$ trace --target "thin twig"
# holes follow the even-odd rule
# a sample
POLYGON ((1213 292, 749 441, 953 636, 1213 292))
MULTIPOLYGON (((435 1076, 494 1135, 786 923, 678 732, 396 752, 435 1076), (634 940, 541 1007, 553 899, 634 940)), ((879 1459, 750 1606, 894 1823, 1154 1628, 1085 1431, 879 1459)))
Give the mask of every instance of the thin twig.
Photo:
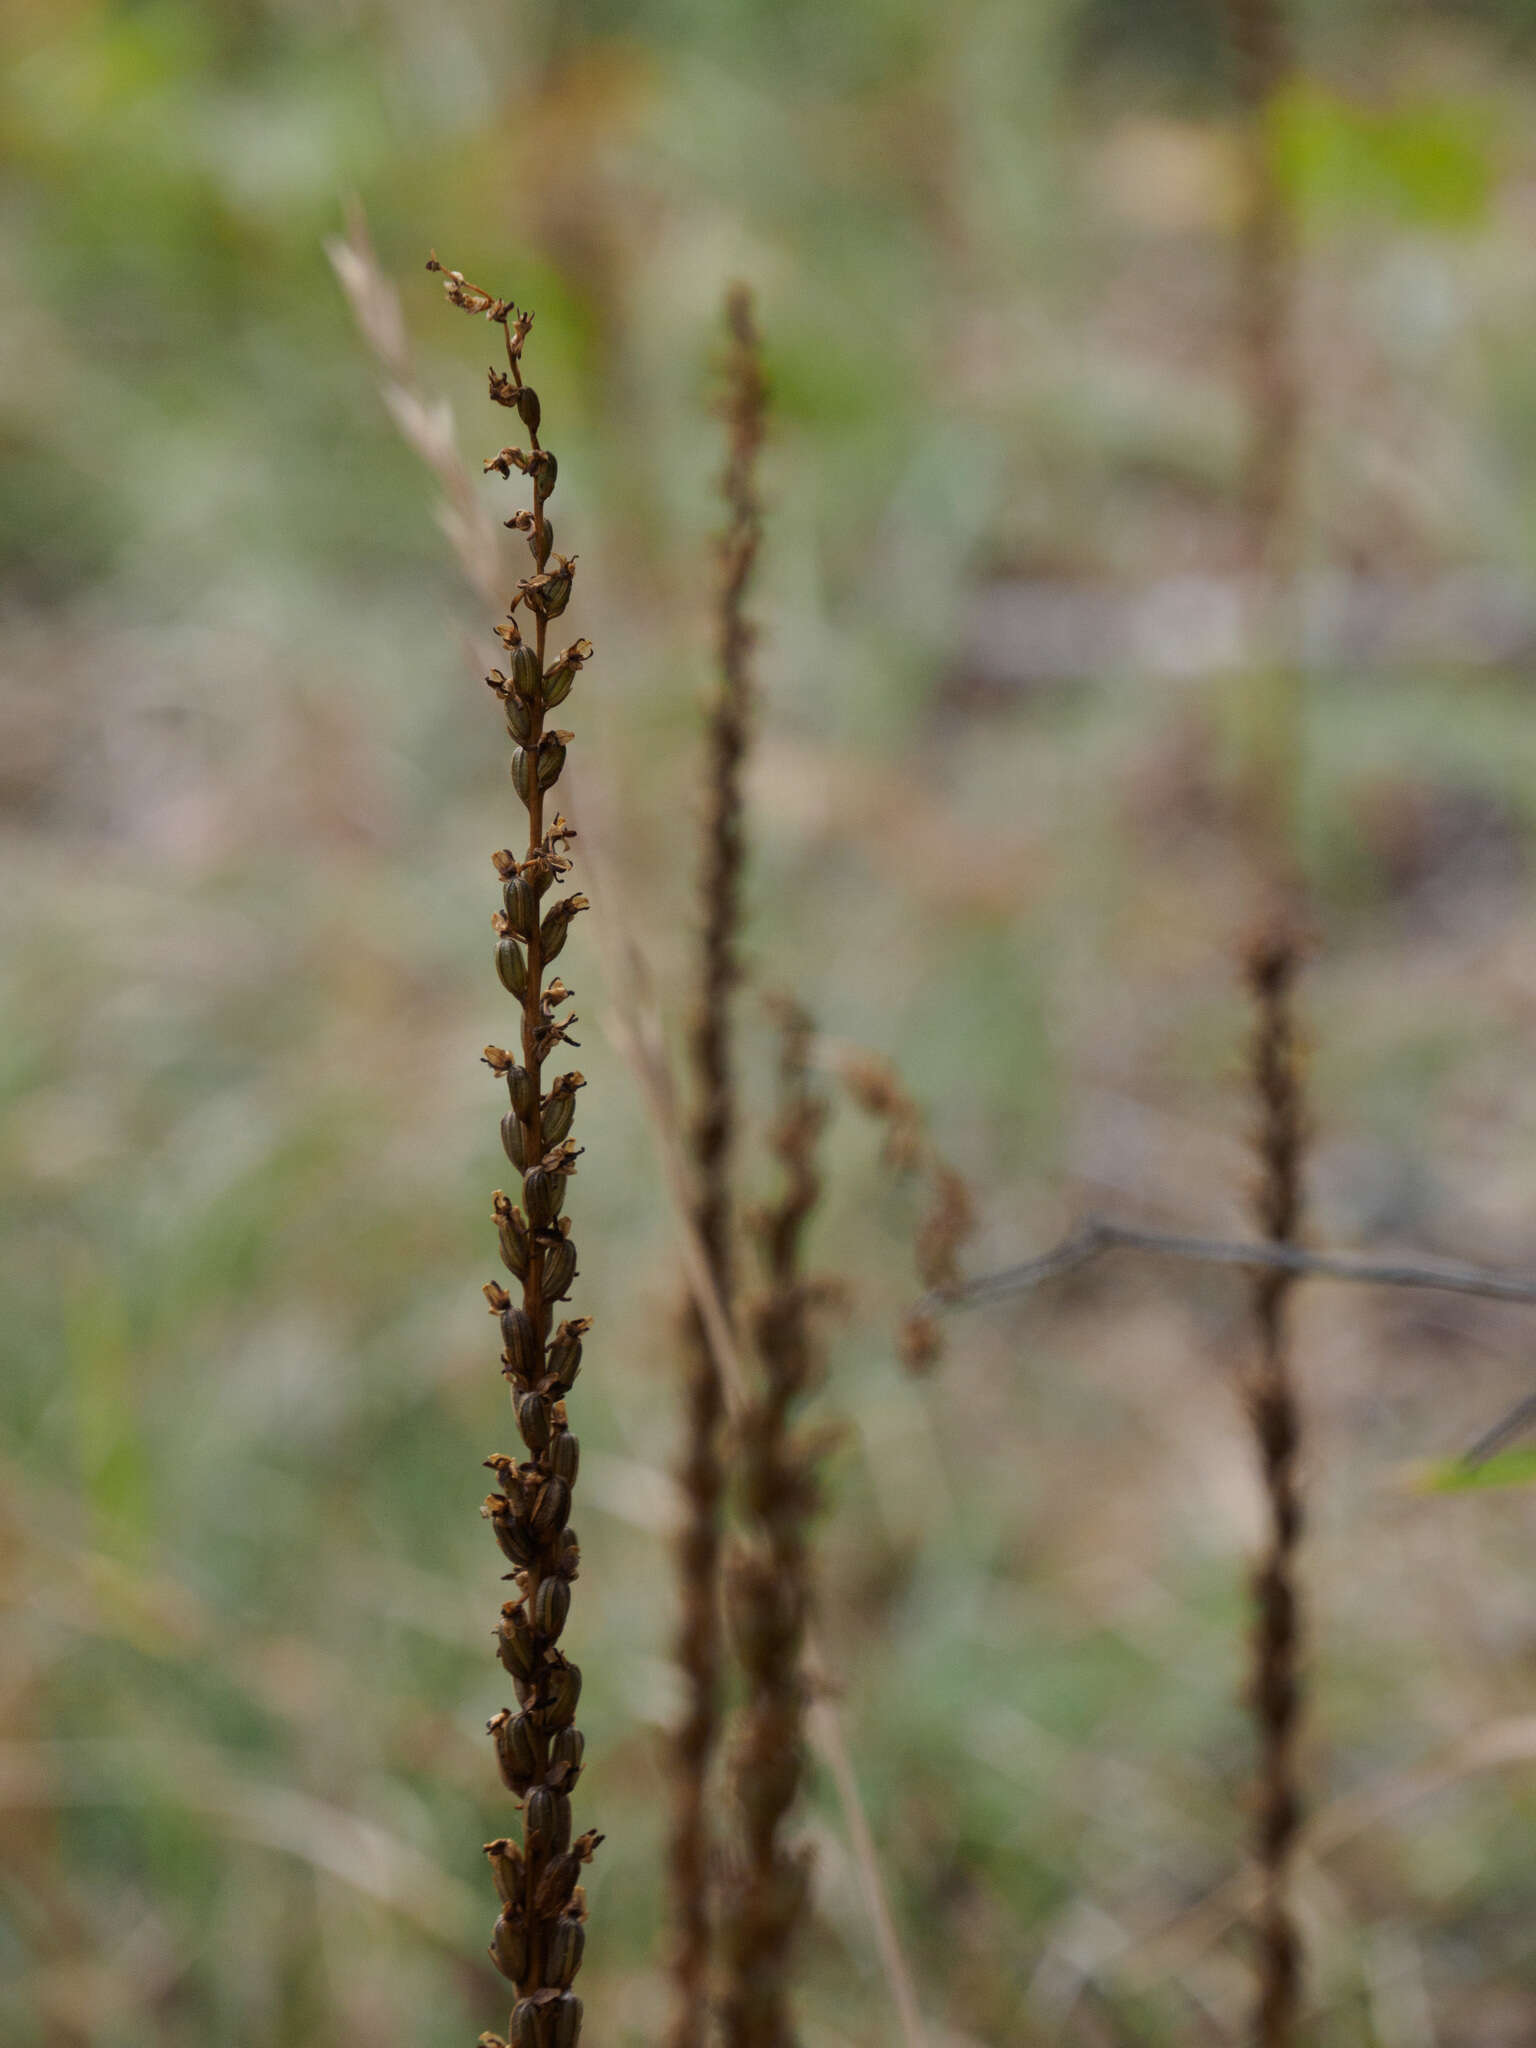
POLYGON ((1284 1245, 1202 1238, 1131 1227, 1090 1215, 1050 1250, 1034 1258, 976 1278, 955 1289, 930 1291, 916 1306, 932 1312, 980 1306, 1026 1292, 1120 1249, 1191 1262, 1285 1271, 1301 1276, 1383 1286, 1446 1292, 1521 1303, 1536 1303, 1536 1279, 1459 1262, 1426 1260, 1378 1260, 1352 1254, 1284 1245))

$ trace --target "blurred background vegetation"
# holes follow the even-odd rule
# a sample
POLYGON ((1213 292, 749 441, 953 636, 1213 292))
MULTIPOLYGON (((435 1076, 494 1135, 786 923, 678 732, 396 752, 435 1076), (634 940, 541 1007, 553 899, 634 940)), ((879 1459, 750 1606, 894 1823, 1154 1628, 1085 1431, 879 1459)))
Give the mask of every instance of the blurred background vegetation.
MULTIPOLYGON (((490 1648, 500 1564, 477 1515, 480 1458, 509 1434, 479 1283, 491 1272, 496 1092, 476 1061, 506 1024, 488 946, 491 869, 510 817, 500 732, 471 666, 495 651, 435 529, 430 481, 394 437, 321 247, 361 198, 401 289, 424 385, 453 397, 467 457, 502 427, 480 400, 491 335, 443 309, 421 265, 427 246, 535 309, 542 397, 562 463, 561 542, 583 557, 571 616, 599 644, 582 690, 574 809, 622 858, 633 931, 676 1022, 690 931, 714 479, 708 405, 727 280, 758 289, 776 391, 750 935, 762 987, 795 986, 834 1036, 898 1059, 983 1213, 977 1260, 1042 1243, 1083 1205, 1198 1229, 1241 1226, 1245 1116, 1234 946, 1252 906, 1234 847, 1234 484, 1242 433, 1230 300, 1235 140, 1213 0, 6 0, 0 221, 0 2038, 17 2048, 450 2048, 506 2001, 480 1954, 492 1916, 479 1842, 504 1830, 484 1719, 502 1702, 490 1648)), ((862 1783, 936 2043, 1226 2043, 1241 2038, 1248 1979, 1241 1931, 1201 1920, 1210 1938, 1147 1944, 1227 1881, 1243 1852, 1250 1739, 1241 1708, 1243 1570, 1260 1515, 1233 1375, 1245 1296, 1232 1278, 1122 1265, 957 1323, 945 1365, 922 1385, 893 1359, 913 1198, 882 1180, 877 1132, 841 1113, 815 1251, 850 1291, 823 1406, 843 1426, 825 1527, 823 1600, 862 1783)), ((1330 0, 1298 21, 1305 73, 1283 111, 1283 161, 1304 219, 1308 392, 1304 853, 1319 960, 1307 989, 1315 1051, 1314 1235, 1530 1266, 1536 1257, 1536 7, 1529 0, 1330 0)), ((1314 1520, 1307 1549, 1314 1696, 1305 1767, 1336 1834, 1299 1881, 1313 1951, 1309 2040, 1380 2048, 1516 2048, 1536 2037, 1536 1491, 1444 1496, 1415 1482, 1529 1386, 1530 1317, 1517 1308, 1311 1290, 1299 1304, 1314 1520)), ((607 1841, 583 1986, 594 2041, 653 2041, 660 2013, 661 1737, 673 1704, 667 1537, 676 1257, 642 1118, 610 1045, 598 947, 584 929, 567 957, 585 1019, 580 1305, 599 1318, 580 1392, 586 1554, 573 1646, 592 1760, 580 1795, 607 1841)), ((813 1799, 818 1920, 805 1954, 806 2048, 892 2036, 833 1801, 813 1799)))

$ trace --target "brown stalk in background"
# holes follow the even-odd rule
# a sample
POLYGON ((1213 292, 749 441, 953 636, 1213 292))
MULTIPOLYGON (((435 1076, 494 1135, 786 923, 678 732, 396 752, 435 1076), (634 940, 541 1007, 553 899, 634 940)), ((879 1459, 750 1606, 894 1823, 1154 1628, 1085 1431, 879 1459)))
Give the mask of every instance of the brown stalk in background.
MULTIPOLYGON (((1285 1309, 1296 1275, 1272 1270, 1255 1277, 1252 1295, 1258 1343, 1248 1387, 1248 1404, 1259 1451, 1269 1522, 1266 1546, 1253 1574, 1251 1702, 1260 1742, 1255 1845, 1262 1888, 1257 1920, 1261 1978, 1254 2030, 1258 2048, 1285 2048, 1292 2038, 1300 1990, 1301 1950, 1288 1899, 1290 1869, 1302 1812, 1295 1757, 1300 1711, 1298 1602, 1294 1560, 1303 1520, 1297 1466, 1302 1424, 1289 1355, 1285 1309)), ((1301 1220, 1304 1119, 1292 995, 1301 955, 1292 926, 1282 919, 1265 931, 1252 946, 1246 970, 1257 1013, 1252 1049, 1252 1082, 1260 1110, 1256 1141, 1261 1170, 1255 1193, 1255 1214, 1263 1235, 1278 1245, 1293 1243, 1301 1220)))
MULTIPOLYGON (((727 295, 726 317, 730 340, 723 408, 730 441, 722 485, 729 520, 722 538, 717 653, 718 684, 708 722, 699 999, 691 1046, 698 1097, 690 1135, 695 1174, 694 1221, 713 1288, 728 1317, 733 1299, 731 1170, 737 1117, 732 1052, 731 997, 740 971, 737 952, 743 851, 742 765, 749 740, 754 632, 743 607, 761 541, 761 513, 754 473, 763 436, 767 393, 750 291, 738 284, 727 295)), ((719 1733, 721 1640, 719 1602, 724 1386, 701 1310, 691 1295, 684 1316, 685 1432, 679 1472, 685 1517, 678 1550, 680 1610, 675 1654, 687 1688, 685 1712, 672 1744, 673 1809, 669 1864, 674 1940, 671 1967, 674 2007, 668 2034, 669 2048, 701 2048, 708 2035, 711 1950, 711 1862, 707 1788, 719 1733)))
POLYGON ((767 1287, 752 1308, 748 1323, 761 1381, 737 1428, 745 1536, 731 1561, 728 1584, 731 1618, 747 1690, 732 1758, 732 1787, 741 1829, 736 1863, 729 1876, 721 1930, 724 1977, 721 2018, 725 2048, 790 2048, 795 2038, 789 1996, 791 1949, 808 1898, 809 1866, 807 1852, 785 1845, 784 1828, 803 1776, 809 1689, 805 1656, 812 1570, 807 1526, 818 1502, 814 1444, 793 1431, 794 1411, 821 1371, 812 1320, 827 1291, 802 1275, 802 1237, 820 1190, 814 1155, 827 1110, 808 1082, 811 1022, 796 1006, 785 1005, 782 1026, 779 1111, 773 1143, 787 1175, 782 1199, 757 1221, 767 1287))
MULTIPOLYGON (((1249 693, 1253 728, 1245 796, 1260 887, 1270 905, 1245 966, 1257 1013, 1252 1059, 1261 1173, 1255 1201, 1262 1234, 1275 1245, 1293 1242, 1299 1222, 1303 1126, 1292 1001, 1300 957, 1295 812, 1301 753, 1301 701, 1291 622, 1301 392, 1296 360, 1297 232, 1277 153, 1277 127, 1292 69, 1285 0, 1227 0, 1247 175, 1238 271, 1238 315, 1249 411, 1249 443, 1243 482, 1247 566, 1255 594, 1249 693)), ((1303 1957, 1288 1901, 1288 1882, 1301 1805, 1294 1774, 1299 1716, 1297 1550, 1302 1520, 1297 1465, 1301 1423, 1288 1349, 1285 1308, 1294 1276, 1270 1270, 1252 1282, 1257 1351, 1247 1390, 1269 1520, 1266 1546, 1254 1573, 1250 1698, 1260 1737, 1255 1848, 1260 1874, 1258 1986, 1253 2035, 1258 2048, 1287 2048, 1294 2037, 1303 1957)))
MULTIPOLYGON (((503 1709, 489 1723, 503 1784, 522 1802, 522 1842, 501 1838, 485 1846, 503 1908, 494 1930, 491 1958, 518 1991, 509 2029, 511 2048, 573 2048, 581 2033, 582 2002, 570 1988, 583 1956, 586 1907, 579 1874, 602 1838, 591 1831, 572 1841, 571 1793, 582 1770, 584 1740, 574 1724, 582 1676, 560 1647, 580 1552, 569 1518, 580 1448, 569 1428, 565 1399, 579 1371, 587 1318, 550 1323, 576 1275, 576 1248, 562 1207, 580 1149, 569 1136, 582 1075, 570 1071, 544 1087, 544 1062, 568 1037, 574 1015, 560 1014, 571 993, 557 976, 544 980, 586 898, 576 893, 542 900, 569 872, 573 830, 558 811, 546 824, 544 800, 563 770, 570 733, 545 727, 546 714, 565 700, 593 649, 580 639, 551 660, 546 645, 549 622, 565 611, 573 582, 573 559, 552 552, 553 530, 544 509, 558 477, 556 458, 540 441, 541 401, 523 379, 520 359, 533 317, 442 266, 433 255, 427 268, 442 273, 449 302, 502 327, 508 368, 489 371, 490 398, 518 413, 531 449, 503 448, 484 468, 529 477, 534 504, 505 523, 528 537, 533 572, 517 584, 498 634, 511 671, 487 676, 513 739, 512 784, 529 817, 525 857, 506 849, 493 856, 505 906, 494 917, 497 975, 521 1008, 520 1045, 514 1052, 488 1045, 484 1062, 508 1085, 511 1107, 501 1123, 503 1146, 521 1177, 521 1207, 497 1190, 492 1205, 503 1264, 520 1284, 520 1303, 494 1282, 484 1289, 503 1339, 502 1363, 526 1456, 487 1458, 498 1484, 483 1504, 520 1596, 503 1607, 497 1634, 500 1659, 514 1685, 519 1712, 503 1709), (532 645, 522 636, 518 611, 533 630, 532 645)), ((486 2034, 481 2048, 507 2048, 499 2036, 486 2034)))

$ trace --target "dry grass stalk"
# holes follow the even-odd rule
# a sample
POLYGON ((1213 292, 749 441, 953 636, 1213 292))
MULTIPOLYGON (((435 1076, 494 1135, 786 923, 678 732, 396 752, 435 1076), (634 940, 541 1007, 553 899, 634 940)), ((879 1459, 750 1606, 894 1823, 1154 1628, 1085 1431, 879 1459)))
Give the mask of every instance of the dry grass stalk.
MULTIPOLYGON (((488 1045, 484 1061, 508 1086, 511 1106, 501 1125, 504 1148, 521 1177, 521 1206, 497 1190, 492 1209, 503 1262, 521 1288, 519 1302, 495 1282, 484 1290, 503 1337, 502 1362, 525 1455, 488 1458, 498 1486, 482 1508, 509 1563, 519 1598, 504 1605, 497 1633, 500 1658, 514 1685, 519 1710, 502 1709, 489 1724, 503 1783, 522 1803, 522 1842, 501 1838, 485 1846, 503 1908, 494 1931, 491 1958, 518 1990, 509 2030, 510 2048, 573 2048, 581 2032, 582 2002, 571 1988, 584 1948, 585 1895, 578 1878, 602 1837, 590 1831, 572 1840, 571 1794, 582 1769, 584 1740, 574 1724, 582 1674, 560 1649, 580 1550, 569 1519, 580 1448, 569 1427, 565 1400, 580 1369, 587 1318, 566 1319, 551 1331, 554 1305, 565 1300, 576 1273, 576 1250, 563 1202, 580 1150, 569 1135, 582 1075, 568 1071, 545 1087, 544 1064, 570 1036, 569 990, 549 969, 587 899, 576 893, 544 898, 570 872, 573 829, 558 811, 546 822, 544 799, 560 778, 571 733, 546 727, 546 715, 565 700, 593 649, 580 639, 551 659, 546 643, 549 624, 566 610, 575 562, 553 551, 553 531, 545 509, 556 482, 557 458, 541 443, 539 395, 522 379, 522 354, 533 316, 446 269, 433 256, 427 268, 442 273, 449 302, 502 327, 508 368, 489 370, 490 398, 518 413, 531 448, 504 447, 485 469, 528 476, 534 504, 505 522, 528 538, 533 571, 518 583, 498 634, 511 671, 492 670, 487 681, 501 704, 513 746, 511 781, 529 819, 524 858, 506 848, 493 857, 505 905, 493 919, 497 976, 521 1008, 520 1044, 514 1051, 488 1045)), ((484 2035, 481 2048, 507 2048, 498 2036, 484 2035)))
POLYGON ((904 1312, 897 1334, 898 1355, 908 1370, 921 1374, 932 1369, 942 1357, 942 1342, 934 1303, 956 1296, 964 1286, 958 1252, 976 1229, 974 1205, 964 1178, 943 1158, 932 1141, 923 1111, 906 1088, 894 1061, 864 1048, 841 1046, 831 1049, 831 1059, 847 1091, 860 1108, 886 1126, 881 1161, 892 1174, 902 1177, 921 1172, 925 1182, 925 1204, 914 1234, 914 1257, 925 1298, 904 1312))
MULTIPOLYGON (((1301 1421, 1289 1353, 1285 1311, 1295 1275, 1267 1270, 1251 1283, 1258 1346, 1248 1385, 1248 1403, 1259 1454, 1269 1522, 1266 1548, 1254 1572, 1250 1699, 1260 1736, 1255 1849, 1262 1884, 1258 1909, 1259 1987, 1254 2036, 1258 2048, 1286 2048, 1293 2038, 1301 1980, 1301 1946, 1289 1902, 1289 1877, 1303 1811, 1295 1774, 1301 1705, 1299 1674, 1299 1604, 1294 1565, 1303 1519, 1298 1473, 1301 1421)), ((1264 1235, 1278 1245, 1294 1241, 1300 1225, 1305 1128, 1292 996, 1301 953, 1292 924, 1282 914, 1267 925, 1250 949, 1246 970, 1257 1013, 1252 1048, 1252 1079, 1259 1110, 1256 1144, 1261 1169, 1255 1192, 1255 1216, 1264 1235)))
POLYGON ((721 1931, 724 1978, 720 2017, 725 2048, 789 2048, 795 2038, 789 1998, 790 1952, 807 1900, 809 1869, 806 1852, 787 1846, 783 1831, 802 1779, 809 1689, 805 1665, 811 1567, 808 1526, 817 1503, 814 1444, 793 1429, 795 1410, 820 1373, 820 1357, 812 1320, 827 1291, 802 1274, 802 1237, 820 1190, 814 1159, 826 1105, 808 1084, 811 1025, 802 1011, 786 1005, 783 1019, 779 1110, 773 1145, 787 1174, 783 1197, 757 1221, 767 1286, 750 1311, 749 1328, 761 1383, 737 1426, 745 1538, 732 1558, 728 1584, 731 1618, 747 1689, 732 1759, 732 1785, 741 1830, 736 1864, 730 1873, 721 1931))
MULTIPOLYGON (((744 848, 742 770, 749 734, 754 634, 744 606, 762 535, 755 467, 763 436, 767 393, 750 292, 739 284, 728 293, 726 315, 730 341, 723 406, 730 441, 722 486, 729 519, 721 541, 716 691, 708 722, 699 1005, 691 1039, 698 1097, 690 1135, 695 1174, 694 1220, 715 1293, 729 1315, 733 1292, 731 1171, 737 1118, 732 1051, 731 997, 739 974, 738 933, 744 848)), ((719 1603, 724 1387, 701 1310, 691 1296, 684 1316, 685 1436, 679 1472, 686 1515, 678 1555, 680 1602, 676 1657, 686 1686, 686 1709, 674 1740, 671 1773, 673 1812, 669 1859, 674 1941, 671 1963, 674 2003, 668 2036, 670 2048, 701 2048, 708 2034, 711 1951, 711 1864, 707 1787, 718 1738, 721 1641, 719 1603)))
POLYGON ((494 526, 485 513, 457 450, 451 409, 443 399, 427 397, 416 384, 398 293, 378 264, 361 206, 350 206, 346 236, 327 239, 325 248, 363 339, 381 371, 381 397, 401 437, 435 476, 442 492, 437 515, 467 582, 487 603, 499 602, 501 591, 499 553, 494 526))

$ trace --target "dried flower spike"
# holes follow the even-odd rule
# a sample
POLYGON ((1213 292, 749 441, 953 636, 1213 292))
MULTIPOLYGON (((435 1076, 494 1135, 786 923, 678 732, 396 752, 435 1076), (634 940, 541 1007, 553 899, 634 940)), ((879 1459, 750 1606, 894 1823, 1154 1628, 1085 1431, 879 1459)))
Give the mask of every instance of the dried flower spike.
POLYGON ((555 484, 555 458, 539 443, 540 405, 522 379, 520 362, 532 317, 441 265, 433 255, 427 267, 442 274, 449 302, 503 327, 508 369, 491 373, 491 398, 518 410, 533 451, 503 450, 486 468, 533 479, 534 509, 524 517, 536 575, 519 586, 498 635, 510 656, 510 677, 495 669, 487 680, 503 704, 514 741, 513 786, 528 815, 527 850, 521 862, 507 849, 492 856, 504 903, 493 919, 497 976, 521 1009, 520 1042, 515 1050, 487 1046, 483 1061, 507 1086, 511 1105, 502 1123, 503 1146, 522 1179, 520 1205, 498 1190, 492 1210, 503 1263, 520 1286, 519 1300, 493 1282, 485 1291, 498 1325, 522 1456, 498 1453, 486 1461, 499 1483, 483 1508, 520 1596, 505 1606, 496 1633, 499 1656, 515 1687, 518 1710, 504 1709, 489 1724, 502 1781, 523 1804, 523 1840, 486 1845, 501 1906, 489 1954, 518 1994, 507 2038, 519 2048, 574 2048, 581 2031, 581 2001, 570 1988, 584 1948, 576 1878, 601 1838, 589 1832, 572 1843, 570 1795, 580 1775, 584 1742, 573 1724, 581 1674, 559 1646, 568 1620, 579 1548, 569 1521, 580 1448, 569 1428, 564 1398, 579 1369, 586 1318, 551 1327, 552 1307, 575 1278, 576 1254, 563 1204, 580 1149, 569 1136, 582 1076, 567 1072, 545 1088, 543 1064, 575 1019, 554 1017, 571 992, 545 971, 587 899, 579 894, 540 901, 571 868, 563 849, 575 835, 562 815, 545 822, 545 797, 562 773, 571 733, 545 730, 545 709, 565 696, 592 649, 580 640, 547 669, 546 624, 569 600, 575 561, 560 557, 546 576, 553 538, 543 507, 555 484), (533 638, 525 639, 514 613, 525 603, 533 638))
MULTIPOLYGON (((728 520, 720 545, 716 695, 709 713, 699 1002, 690 1050, 698 1095, 690 1142, 696 1170, 695 1224, 717 1298, 729 1316, 733 1289, 731 1172, 736 1119, 730 999, 739 973, 737 953, 743 844, 742 766, 749 732, 753 631, 743 607, 759 547, 761 520, 754 470, 763 434, 766 387, 749 291, 737 285, 727 297, 730 342, 724 402, 730 448, 722 481, 728 520)), ((697 1304, 690 1302, 684 1326, 685 1430, 679 1475, 686 1513, 678 1550, 680 1606, 676 1651, 686 1690, 686 1707, 673 1743, 670 1863, 673 2007, 667 2048, 703 2048, 709 2036, 712 1859, 709 1823, 709 1776, 718 1741, 720 1666, 719 1574, 724 1394, 714 1353, 697 1304)))
POLYGON ((819 1377, 821 1362, 812 1320, 827 1292, 802 1274, 802 1237, 820 1190, 814 1159, 826 1105, 808 1086, 809 1021, 800 1010, 785 1007, 780 1068, 780 1105, 774 1145, 787 1174, 784 1194, 756 1225, 768 1283, 748 1316, 752 1346, 761 1369, 761 1386, 739 1424, 738 1453, 746 1537, 733 1558, 728 1579, 731 1620, 747 1689, 731 1769, 741 1835, 722 1913, 723 1992, 720 2017, 725 2048, 789 2048, 794 2036, 789 1997, 790 1952, 807 1903, 808 1852, 787 1845, 783 1835, 802 1777, 807 1699, 804 1648, 810 1601, 811 1558, 807 1526, 817 1503, 814 1444, 793 1431, 794 1412, 819 1377))

